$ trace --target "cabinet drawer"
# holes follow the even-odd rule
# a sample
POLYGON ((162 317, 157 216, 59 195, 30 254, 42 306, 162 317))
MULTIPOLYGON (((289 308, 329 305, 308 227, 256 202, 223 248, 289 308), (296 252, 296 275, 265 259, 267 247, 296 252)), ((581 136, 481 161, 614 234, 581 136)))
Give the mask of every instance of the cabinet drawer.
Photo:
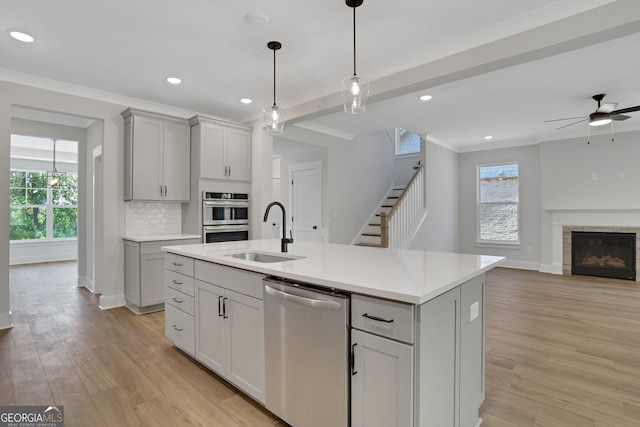
POLYGON ((187 295, 172 288, 166 286, 165 291, 165 305, 169 304, 193 316, 194 312, 195 302, 194 297, 187 295))
POLYGON ((194 260, 191 258, 170 253, 167 253, 165 257, 165 268, 188 276, 194 276, 194 260))
POLYGON ((175 345, 193 356, 195 355, 195 322, 194 317, 175 307, 167 304, 165 307, 165 334, 169 339, 173 341, 175 345))
POLYGON ((197 260, 195 263, 195 278, 202 281, 209 283, 253 297, 262 300, 263 298, 263 285, 262 281, 265 276, 260 274, 220 265, 213 263, 197 260))
POLYGON ((166 269, 165 270, 165 285, 170 288, 177 290, 183 293, 193 297, 195 295, 194 290, 194 278, 166 269))
POLYGON ((352 321, 352 327, 361 330, 371 332, 378 335, 409 343, 414 343, 414 307, 413 305, 358 295, 352 295, 351 301, 352 321))

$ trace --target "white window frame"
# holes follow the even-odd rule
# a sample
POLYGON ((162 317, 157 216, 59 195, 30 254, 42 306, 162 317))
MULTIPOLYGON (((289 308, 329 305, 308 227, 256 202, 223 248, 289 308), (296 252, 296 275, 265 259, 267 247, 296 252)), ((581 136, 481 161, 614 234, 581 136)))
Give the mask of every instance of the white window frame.
POLYGON ((418 135, 421 140, 423 139, 420 135, 403 128, 393 128, 394 136, 393 134, 394 142, 394 151, 396 157, 414 157, 420 154, 420 144, 417 151, 408 153, 400 153, 400 130, 402 129, 406 130, 411 133, 418 135))
POLYGON ((484 246, 488 247, 495 246, 499 247, 506 246, 520 247, 521 229, 520 184, 521 174, 520 166, 518 161, 509 161, 507 162, 503 162, 483 164, 478 164, 476 170, 476 242, 477 246, 484 246), (508 166, 511 165, 516 165, 518 169, 518 201, 514 202, 492 202, 495 203, 517 205, 517 239, 512 241, 510 240, 489 240, 481 238, 481 217, 480 213, 482 205, 489 204, 493 204, 491 203, 482 203, 480 195, 480 173, 481 169, 487 167, 508 166))
MULTIPOLYGON (((54 208, 72 208, 78 211, 79 207, 78 205, 66 205, 58 206, 52 204, 53 194, 53 190, 51 186, 47 186, 47 201, 46 205, 10 205, 10 208, 26 208, 45 207, 46 217, 46 238, 42 239, 30 239, 10 240, 10 244, 19 243, 40 243, 50 242, 73 241, 77 240, 77 237, 59 237, 57 238, 53 236, 53 222, 54 216, 53 212, 54 208)), ((45 171, 33 169, 11 168, 10 172, 24 172, 49 173, 45 169, 45 171)), ((77 176, 77 173, 68 173, 68 174, 77 176)), ((78 225, 76 221, 76 226, 78 225)))

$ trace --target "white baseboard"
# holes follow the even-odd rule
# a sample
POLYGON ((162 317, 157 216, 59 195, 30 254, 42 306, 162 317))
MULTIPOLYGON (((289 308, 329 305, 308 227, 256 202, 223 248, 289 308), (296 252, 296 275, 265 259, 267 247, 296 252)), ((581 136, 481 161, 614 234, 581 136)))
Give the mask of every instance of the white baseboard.
POLYGON ((77 287, 83 287, 85 288, 93 294, 95 294, 95 289, 94 284, 92 279, 88 277, 78 277, 77 280, 77 287))
POLYGON ((100 296, 100 309, 105 310, 113 308, 122 307, 126 305, 126 300, 124 294, 120 295, 112 296, 110 297, 100 296))
POLYGON ((12 320, 12 314, 10 310, 9 312, 4 314, 0 314, 0 330, 4 329, 8 329, 13 327, 12 320))
POLYGON ((540 264, 535 262, 531 262, 512 260, 507 259, 503 264, 500 264, 500 267, 528 270, 540 271, 540 264))

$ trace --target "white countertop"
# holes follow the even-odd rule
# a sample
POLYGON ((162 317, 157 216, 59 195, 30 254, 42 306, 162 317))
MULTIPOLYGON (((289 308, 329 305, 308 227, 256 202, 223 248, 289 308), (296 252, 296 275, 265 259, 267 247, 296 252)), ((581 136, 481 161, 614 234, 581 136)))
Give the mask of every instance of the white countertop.
POLYGON ((155 235, 135 236, 123 236, 123 239, 131 241, 140 243, 141 242, 162 241, 167 240, 176 240, 197 239, 201 239, 201 235, 180 233, 178 234, 159 234, 155 235))
POLYGON ((166 246, 162 248, 168 252, 206 261, 297 281, 305 282, 351 292, 416 304, 422 304, 491 269, 503 261, 505 257, 377 248, 335 244, 307 242, 297 242, 289 245, 288 254, 280 254, 280 239, 267 239, 236 242, 166 246), (226 255, 241 252, 265 252, 277 255, 303 257, 295 260, 272 263, 262 263, 235 258, 226 255))

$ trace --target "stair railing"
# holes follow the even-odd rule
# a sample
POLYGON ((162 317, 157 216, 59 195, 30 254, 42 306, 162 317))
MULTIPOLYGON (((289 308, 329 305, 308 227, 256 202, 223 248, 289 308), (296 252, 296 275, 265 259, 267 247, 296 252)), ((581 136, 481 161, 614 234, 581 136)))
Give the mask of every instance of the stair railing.
POLYGON ((388 213, 381 212, 380 216, 381 224, 381 247, 402 248, 406 245, 408 240, 420 223, 426 208, 426 200, 424 176, 424 167, 419 163, 410 181, 388 213))

